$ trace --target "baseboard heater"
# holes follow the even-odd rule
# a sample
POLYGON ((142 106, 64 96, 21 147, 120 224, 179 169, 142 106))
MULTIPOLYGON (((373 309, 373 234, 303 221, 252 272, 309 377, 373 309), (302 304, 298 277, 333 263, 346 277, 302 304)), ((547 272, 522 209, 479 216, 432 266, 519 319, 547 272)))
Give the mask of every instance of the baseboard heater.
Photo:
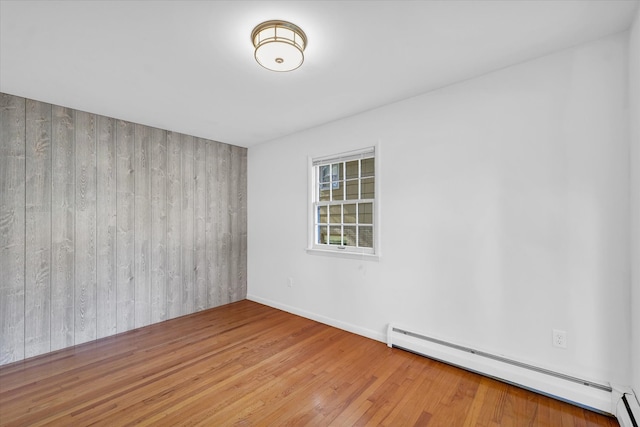
POLYGON ((579 378, 532 365, 498 355, 449 342, 420 333, 395 324, 389 324, 387 332, 387 345, 415 353, 493 378, 586 408, 610 415, 616 415, 618 402, 612 403, 612 387, 607 384, 579 378))
POLYGON ((634 393, 630 390, 626 390, 626 392, 623 392, 617 404, 616 411, 616 417, 621 427, 639 427, 640 417, 640 405, 634 393))

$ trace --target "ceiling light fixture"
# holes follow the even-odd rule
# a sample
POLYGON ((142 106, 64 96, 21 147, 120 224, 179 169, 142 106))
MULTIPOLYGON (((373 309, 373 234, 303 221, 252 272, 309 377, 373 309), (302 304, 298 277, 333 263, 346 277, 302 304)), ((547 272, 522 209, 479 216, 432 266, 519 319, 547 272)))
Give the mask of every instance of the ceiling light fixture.
POLYGON ((286 21, 272 20, 261 23, 252 30, 251 38, 255 49, 255 59, 263 67, 273 71, 282 72, 295 70, 304 62, 304 51, 308 42, 305 34, 298 26, 286 21))

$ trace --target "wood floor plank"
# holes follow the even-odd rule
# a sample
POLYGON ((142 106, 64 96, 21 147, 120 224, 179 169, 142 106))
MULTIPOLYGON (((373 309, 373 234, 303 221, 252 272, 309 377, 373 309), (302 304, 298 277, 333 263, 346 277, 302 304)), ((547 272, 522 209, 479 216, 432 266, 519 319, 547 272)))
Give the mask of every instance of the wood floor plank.
POLYGON ((0 426, 74 425, 119 426, 133 425, 268 426, 274 425, 349 426, 355 425, 428 426, 617 426, 615 419, 397 349, 389 349, 384 344, 249 301, 229 304, 0 367, 0 426))
POLYGON ((400 359, 392 357, 392 351, 382 357, 371 361, 376 367, 374 375, 375 381, 354 400, 336 419, 332 421, 331 425, 354 425, 356 421, 362 417, 371 407, 373 403, 370 398, 371 394, 382 384, 388 380, 398 368, 400 359))
MULTIPOLYGON (((212 389, 219 386, 221 381, 224 381, 226 377, 234 375, 244 369, 242 363, 236 360, 241 357, 245 358, 246 354, 240 353, 235 359, 227 358, 213 366, 208 363, 221 354, 225 354, 234 347, 245 348, 248 353, 252 351, 242 342, 238 343, 230 342, 226 348, 215 348, 205 357, 198 360, 192 360, 188 357, 182 358, 189 361, 190 365, 181 365, 179 370, 175 370, 168 375, 151 382, 147 381, 142 384, 134 384, 133 395, 140 397, 131 399, 131 393, 127 394, 125 399, 120 399, 119 409, 126 416, 128 412, 142 413, 147 416, 143 411, 152 410, 157 402, 162 408, 173 400, 182 400, 190 395, 199 395, 202 390, 194 390, 195 386, 212 389), (130 406, 138 401, 138 407, 130 406), (217 372, 211 372, 213 368, 217 372)), ((107 404, 114 399, 103 399, 104 403, 107 404)), ((118 414, 120 418, 123 414, 118 414)))

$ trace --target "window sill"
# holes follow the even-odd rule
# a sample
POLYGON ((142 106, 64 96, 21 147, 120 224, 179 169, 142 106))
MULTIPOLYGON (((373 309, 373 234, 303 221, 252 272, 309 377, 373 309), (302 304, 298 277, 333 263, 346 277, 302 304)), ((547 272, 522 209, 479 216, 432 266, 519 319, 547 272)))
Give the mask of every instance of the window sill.
POLYGON ((354 259, 376 262, 380 260, 380 256, 376 254, 371 254, 351 252, 347 252, 332 250, 327 250, 311 248, 306 248, 306 252, 311 255, 329 256, 332 257, 354 259))

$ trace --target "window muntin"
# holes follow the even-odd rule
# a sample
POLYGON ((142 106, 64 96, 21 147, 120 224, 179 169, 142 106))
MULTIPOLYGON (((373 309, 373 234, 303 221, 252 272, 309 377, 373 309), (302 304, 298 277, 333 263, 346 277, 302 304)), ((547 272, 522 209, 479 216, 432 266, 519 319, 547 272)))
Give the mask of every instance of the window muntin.
POLYGON ((320 249, 371 254, 375 254, 374 228, 375 214, 375 161, 374 150, 371 148, 355 154, 347 154, 313 162, 314 173, 313 210, 313 249, 320 249))

